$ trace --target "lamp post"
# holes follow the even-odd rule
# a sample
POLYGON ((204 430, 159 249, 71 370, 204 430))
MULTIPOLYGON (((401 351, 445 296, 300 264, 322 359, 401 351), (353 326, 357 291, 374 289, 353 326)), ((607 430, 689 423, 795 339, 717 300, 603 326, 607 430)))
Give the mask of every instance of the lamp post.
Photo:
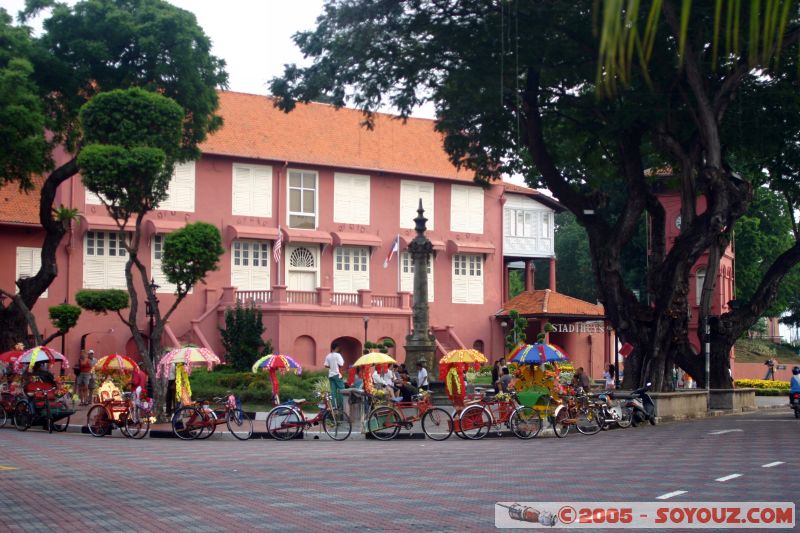
POLYGON ((370 319, 368 315, 363 317, 364 329, 364 350, 368 349, 367 348, 366 345, 368 341, 368 324, 370 319))

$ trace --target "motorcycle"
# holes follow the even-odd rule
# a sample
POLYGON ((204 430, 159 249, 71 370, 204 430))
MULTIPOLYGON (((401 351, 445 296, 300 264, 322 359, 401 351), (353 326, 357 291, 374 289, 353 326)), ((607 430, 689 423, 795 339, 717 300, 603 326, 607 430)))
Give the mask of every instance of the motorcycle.
POLYGON ((790 393, 790 404, 794 411, 795 418, 800 418, 800 393, 790 393))
POLYGON ((653 384, 648 382, 645 387, 636 390, 631 393, 630 399, 626 402, 626 406, 631 408, 633 412, 632 424, 635 426, 648 420, 652 425, 656 425, 655 414, 655 405, 652 399, 647 392, 653 384))
POLYGON ((606 430, 615 424, 621 428, 626 428, 630 427, 633 421, 633 407, 629 406, 626 402, 622 402, 614 397, 613 391, 606 391, 598 395, 597 400, 597 405, 600 409, 602 417, 602 429, 606 430))

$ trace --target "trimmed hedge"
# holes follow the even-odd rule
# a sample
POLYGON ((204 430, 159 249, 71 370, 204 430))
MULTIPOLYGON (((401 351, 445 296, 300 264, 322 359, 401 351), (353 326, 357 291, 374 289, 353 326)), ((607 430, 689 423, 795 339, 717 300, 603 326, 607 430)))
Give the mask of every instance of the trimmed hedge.
MULTIPOLYGON (((190 380, 193 396, 209 398, 217 396, 223 396, 231 391, 245 403, 271 405, 272 391, 271 381, 267 372, 260 372, 256 374, 249 372, 239 372, 221 365, 211 372, 201 369, 194 370, 190 376, 190 380)), ((280 387, 279 393, 282 400, 293 398, 305 398, 313 401, 313 383, 321 377, 327 377, 327 371, 308 371, 299 376, 293 373, 278 373, 278 379, 280 387)))
POLYGON ((735 387, 740 388, 772 389, 783 390, 788 390, 790 386, 789 382, 785 381, 754 379, 740 379, 734 381, 735 387))

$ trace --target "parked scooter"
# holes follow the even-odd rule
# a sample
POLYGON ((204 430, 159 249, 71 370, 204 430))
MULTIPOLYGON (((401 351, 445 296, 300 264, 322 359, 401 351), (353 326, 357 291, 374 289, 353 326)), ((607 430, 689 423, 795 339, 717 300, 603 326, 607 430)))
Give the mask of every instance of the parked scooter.
POLYGON ((631 397, 625 405, 633 409, 633 413, 632 424, 635 426, 648 420, 652 425, 656 425, 655 416, 655 406, 653 401, 647 392, 653 384, 648 382, 645 387, 636 390, 631 393, 631 397))
POLYGON ((633 421, 633 407, 628 405, 629 402, 616 399, 612 391, 606 391, 599 394, 597 398, 598 400, 597 404, 601 411, 603 418, 603 430, 608 429, 614 425, 624 428, 630 427, 633 421))

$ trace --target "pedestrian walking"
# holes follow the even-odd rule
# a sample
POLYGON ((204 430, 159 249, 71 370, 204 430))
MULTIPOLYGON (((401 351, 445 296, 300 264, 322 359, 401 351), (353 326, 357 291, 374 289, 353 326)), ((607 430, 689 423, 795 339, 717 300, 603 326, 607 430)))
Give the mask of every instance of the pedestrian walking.
POLYGON ((329 371, 328 375, 330 384, 331 396, 334 408, 341 409, 343 406, 343 399, 340 391, 346 387, 341 376, 341 369, 344 365, 344 361, 342 356, 338 351, 338 344, 334 342, 331 346, 331 352, 327 354, 324 361, 324 365, 329 371))

